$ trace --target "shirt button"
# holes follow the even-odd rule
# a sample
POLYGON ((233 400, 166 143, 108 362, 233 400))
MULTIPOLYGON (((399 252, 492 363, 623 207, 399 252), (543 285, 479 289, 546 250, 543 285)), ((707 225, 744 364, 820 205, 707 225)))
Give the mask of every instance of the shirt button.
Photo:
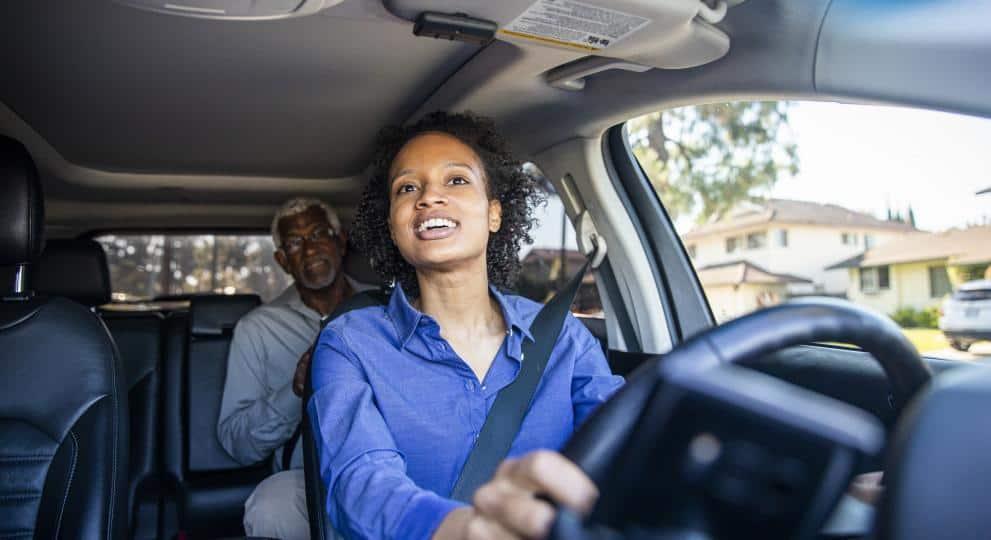
POLYGON ((480 388, 484 391, 488 388, 486 387, 488 386, 484 385, 480 388))

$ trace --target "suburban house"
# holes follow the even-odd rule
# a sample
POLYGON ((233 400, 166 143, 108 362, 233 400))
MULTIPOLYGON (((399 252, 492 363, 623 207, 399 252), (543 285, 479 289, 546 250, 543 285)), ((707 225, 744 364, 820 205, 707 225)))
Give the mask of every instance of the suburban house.
POLYGON ((809 284, 810 280, 796 276, 771 272, 747 261, 735 261, 697 268, 698 276, 705 289, 705 293, 716 320, 720 323, 756 309, 776 304, 788 297, 788 285, 809 284))
POLYGON ((889 314, 901 308, 922 309, 939 306, 941 300, 961 283, 983 277, 991 263, 991 225, 985 225, 934 233, 917 232, 867 250, 863 253, 827 267, 830 270, 843 270, 849 273, 848 299, 889 314))
POLYGON ((806 294, 824 294, 842 296, 847 292, 849 279, 846 269, 826 269, 837 261, 847 259, 917 231, 910 225, 902 222, 881 220, 867 213, 853 211, 837 205, 784 199, 769 199, 763 202, 742 204, 721 219, 702 225, 683 234, 682 239, 708 294, 714 311, 718 311, 709 288, 732 288, 725 278, 731 273, 743 277, 737 285, 736 292, 749 298, 733 299, 734 305, 759 305, 755 295, 766 298, 806 294), (740 292, 746 284, 746 293, 740 292))

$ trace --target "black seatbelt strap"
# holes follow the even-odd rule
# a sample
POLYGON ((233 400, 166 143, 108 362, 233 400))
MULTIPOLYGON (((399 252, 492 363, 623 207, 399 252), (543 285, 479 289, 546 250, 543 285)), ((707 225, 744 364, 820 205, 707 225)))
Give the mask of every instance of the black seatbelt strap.
MULTIPOLYGON (((321 318, 317 335, 309 349, 312 363, 312 357, 316 344, 323 329, 329 322, 345 312, 366 307, 383 305, 387 302, 388 294, 381 290, 368 290, 353 295, 345 301, 339 304, 337 308, 330 314, 321 318)), ((301 436, 302 422, 300 422, 284 445, 281 462, 283 470, 289 470, 293 453, 301 436)), ((306 404, 305 399, 302 406, 305 411, 306 404)))
POLYGON ((533 340, 524 342, 522 348, 522 365, 516 379, 499 392, 452 491, 451 498, 469 503, 476 489, 491 478, 500 462, 506 457, 530 406, 533 396, 548 362, 574 298, 590 263, 586 262, 564 287, 539 311, 530 328, 533 340))

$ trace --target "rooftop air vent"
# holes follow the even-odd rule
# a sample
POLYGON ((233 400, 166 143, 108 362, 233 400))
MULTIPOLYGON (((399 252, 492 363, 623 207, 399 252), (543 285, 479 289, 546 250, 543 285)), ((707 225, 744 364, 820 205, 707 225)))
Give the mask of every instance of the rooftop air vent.
POLYGON ((139 9, 180 16, 215 19, 242 20, 266 20, 302 16, 312 14, 341 2, 343 0, 116 0, 118 3, 139 9))

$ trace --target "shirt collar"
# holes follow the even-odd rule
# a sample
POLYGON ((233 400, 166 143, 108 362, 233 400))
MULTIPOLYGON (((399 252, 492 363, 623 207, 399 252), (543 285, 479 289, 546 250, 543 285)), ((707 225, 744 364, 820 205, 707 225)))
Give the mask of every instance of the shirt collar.
MULTIPOLYGON (((402 348, 404 348, 417 329, 421 321, 426 315, 414 308, 410 303, 401 286, 397 282, 385 311, 395 327, 402 348)), ((505 322, 510 333, 515 332, 528 339, 533 340, 532 334, 519 313, 503 294, 494 287, 490 286, 490 293, 499 305, 505 322)))
POLYGON ((305 304, 302 300, 295 284, 291 284, 287 292, 286 303, 290 308, 298 312, 306 318, 319 322, 322 319, 320 313, 305 304))

